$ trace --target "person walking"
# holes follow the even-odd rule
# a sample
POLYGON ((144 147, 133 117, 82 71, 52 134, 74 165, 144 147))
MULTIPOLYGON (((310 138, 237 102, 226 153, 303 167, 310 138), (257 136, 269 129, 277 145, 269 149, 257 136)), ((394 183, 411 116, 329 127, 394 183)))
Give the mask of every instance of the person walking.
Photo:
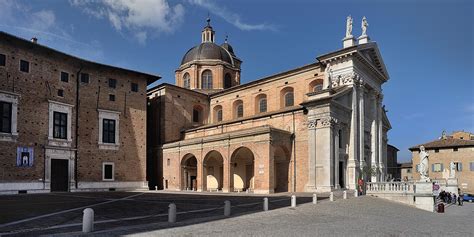
POLYGON ((456 204, 457 200, 457 197, 455 193, 453 193, 452 196, 452 203, 455 204, 456 204))

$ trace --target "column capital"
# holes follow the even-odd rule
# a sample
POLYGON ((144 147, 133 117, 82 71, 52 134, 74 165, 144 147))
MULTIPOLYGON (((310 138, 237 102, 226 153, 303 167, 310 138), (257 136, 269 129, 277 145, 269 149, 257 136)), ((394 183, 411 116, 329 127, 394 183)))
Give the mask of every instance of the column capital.
POLYGON ((309 120, 307 126, 308 124, 308 129, 315 129, 317 125, 317 120, 315 119, 311 119, 313 120, 309 120))
POLYGON ((335 118, 331 116, 321 118, 319 123, 317 123, 317 127, 320 128, 328 127, 332 127, 338 123, 338 120, 335 118))

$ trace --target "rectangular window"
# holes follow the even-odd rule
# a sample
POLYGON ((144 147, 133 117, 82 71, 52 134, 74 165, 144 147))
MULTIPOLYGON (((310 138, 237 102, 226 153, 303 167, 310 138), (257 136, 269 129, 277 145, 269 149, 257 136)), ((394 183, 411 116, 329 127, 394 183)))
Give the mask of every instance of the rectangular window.
POLYGON ((64 97, 64 90, 60 89, 58 89, 57 94, 59 97, 64 97))
POLYGON ((114 88, 114 89, 116 88, 117 80, 115 79, 109 78, 108 80, 108 84, 110 88, 114 88))
POLYGON ((474 171, 474 162, 470 162, 470 171, 474 171))
POLYGON ((432 164, 432 172, 442 172, 443 170, 443 164, 439 163, 434 163, 436 164, 432 164))
POLYGON ((62 82, 68 82, 69 78, 69 73, 65 72, 61 72, 61 78, 60 78, 62 82))
POLYGON ((111 94, 109 94, 109 101, 115 101, 115 95, 111 94))
POLYGON ((55 138, 62 139, 66 139, 67 137, 67 113, 55 112, 53 114, 53 137, 55 138))
POLYGON ((20 71, 24 72, 29 73, 29 62, 24 60, 20 60, 20 71))
POLYGON ((131 83, 131 91, 134 92, 138 92, 139 88, 138 89, 138 84, 136 83, 131 83))
POLYGON ((453 151, 456 152, 458 151, 458 148, 453 148, 453 151))
POLYGON ((103 134, 102 141, 104 143, 110 143, 115 144, 115 127, 116 121, 111 119, 103 119, 103 134))
POLYGON ((198 121, 199 123, 199 111, 195 109, 193 109, 193 122, 197 123, 198 121))
POLYGON ((12 112, 12 103, 2 102, 0 102, 0 111, 1 115, 0 122, 0 132, 5 133, 11 133, 12 112))
POLYGON ((80 77, 81 77, 80 79, 82 83, 89 83, 89 74, 85 73, 81 73, 80 77))
POLYGON ((435 153, 439 153, 439 149, 435 149, 435 153))
POLYGON ((4 54, 0 54, 0 66, 5 66, 6 64, 6 56, 4 54))
POLYGON ((114 180, 114 164, 112 163, 103 163, 103 180, 114 180))
POLYGON ((462 171, 462 163, 460 162, 454 162, 456 171, 462 171))
POLYGON ((167 166, 170 166, 170 159, 167 159, 167 166))

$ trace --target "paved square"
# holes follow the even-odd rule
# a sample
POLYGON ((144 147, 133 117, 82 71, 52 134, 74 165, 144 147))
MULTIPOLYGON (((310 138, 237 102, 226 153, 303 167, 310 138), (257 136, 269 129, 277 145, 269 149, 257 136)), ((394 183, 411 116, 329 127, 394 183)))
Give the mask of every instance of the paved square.
MULTIPOLYGON (((263 203, 263 196, 254 195, 250 196, 235 194, 202 194, 192 193, 140 192, 91 192, 89 193, 56 193, 21 195, 0 196, 0 205, 2 212, 0 219, 0 234, 47 234, 80 231, 81 227, 83 210, 89 206, 95 211, 95 229, 99 231, 124 226, 151 223, 167 223, 168 205, 174 202, 177 206, 178 222, 208 217, 217 218, 223 218, 223 205, 225 200, 231 200, 233 216, 262 211, 263 203)), ((270 210, 290 206, 290 197, 286 195, 269 195, 270 210)), ((306 193, 306 197, 297 197, 298 204, 313 201, 306 193)))

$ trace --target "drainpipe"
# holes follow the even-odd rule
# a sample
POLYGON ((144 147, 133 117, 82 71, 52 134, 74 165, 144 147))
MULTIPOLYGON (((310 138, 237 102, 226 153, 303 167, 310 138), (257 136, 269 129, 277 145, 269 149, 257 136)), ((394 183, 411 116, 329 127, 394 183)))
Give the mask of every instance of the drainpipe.
POLYGON ((80 68, 76 74, 76 110, 75 137, 75 148, 74 171, 75 185, 76 191, 78 188, 78 141, 79 121, 79 107, 80 103, 79 102, 80 82, 80 74, 83 68, 81 64, 80 68))
POLYGON ((292 114, 293 134, 292 132, 291 137, 293 148, 293 159, 294 163, 293 170, 294 168, 293 175, 293 192, 296 192, 296 145, 295 136, 296 138, 295 129, 295 115, 293 110, 292 114))

